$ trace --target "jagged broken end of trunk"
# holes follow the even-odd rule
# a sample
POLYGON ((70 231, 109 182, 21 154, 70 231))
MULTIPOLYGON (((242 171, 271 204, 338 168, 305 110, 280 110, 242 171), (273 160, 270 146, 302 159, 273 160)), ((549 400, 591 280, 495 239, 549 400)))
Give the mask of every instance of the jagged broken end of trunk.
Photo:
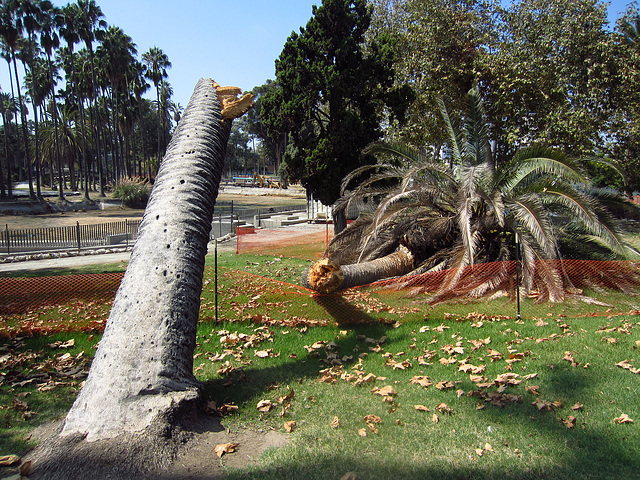
POLYGON ((344 276, 341 268, 339 264, 327 258, 323 258, 310 266, 302 275, 302 285, 321 293, 330 293, 338 290, 343 282, 344 276))
POLYGON ((414 256, 410 250, 403 245, 399 245, 396 251, 386 256, 367 262, 342 266, 329 258, 324 258, 316 262, 303 272, 302 279, 302 285, 321 293, 331 293, 338 290, 369 284, 382 279, 407 275, 414 267, 414 256))

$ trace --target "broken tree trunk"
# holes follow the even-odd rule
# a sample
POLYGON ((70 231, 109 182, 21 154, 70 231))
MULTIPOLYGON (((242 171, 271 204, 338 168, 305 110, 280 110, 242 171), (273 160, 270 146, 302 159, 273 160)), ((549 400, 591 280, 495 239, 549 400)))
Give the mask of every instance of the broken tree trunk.
POLYGON ((339 290, 372 283, 381 279, 405 275, 413 270, 414 260, 413 256, 407 248, 401 245, 394 253, 368 262, 348 265, 341 265, 326 258, 319 260, 302 273, 302 285, 321 293, 329 293, 339 290))
POLYGON ((167 415, 199 400, 200 386, 193 374, 193 360, 205 258, 215 201, 217 196, 231 120, 224 118, 214 81, 201 78, 173 136, 159 170, 127 269, 113 304, 106 328, 90 370, 86 383, 66 418, 61 436, 79 433, 91 441, 142 431, 156 418, 167 415))

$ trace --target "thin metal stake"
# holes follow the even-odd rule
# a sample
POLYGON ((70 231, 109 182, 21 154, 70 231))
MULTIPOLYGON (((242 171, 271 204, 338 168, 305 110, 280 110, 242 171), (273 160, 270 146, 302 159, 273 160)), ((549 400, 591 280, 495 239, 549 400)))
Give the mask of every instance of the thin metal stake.
POLYGON ((519 241, 519 237, 517 231, 515 233, 516 262, 516 286, 517 308, 517 319, 519 320, 521 319, 520 300, 520 254, 519 252, 520 248, 519 241))
POLYGON ((214 239, 214 280, 215 302, 215 314, 216 324, 218 321, 218 263, 217 239, 214 239))

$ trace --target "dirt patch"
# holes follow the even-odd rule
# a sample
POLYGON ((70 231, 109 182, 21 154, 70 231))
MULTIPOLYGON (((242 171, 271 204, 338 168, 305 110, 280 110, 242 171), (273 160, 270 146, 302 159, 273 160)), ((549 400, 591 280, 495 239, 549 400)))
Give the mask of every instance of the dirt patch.
MULTIPOLYGON (((169 464, 144 475, 137 473, 134 477, 144 480, 224 480, 227 469, 241 469, 259 461, 259 457, 267 450, 284 446, 288 440, 285 434, 271 430, 260 432, 247 429, 231 432, 223 426, 219 418, 199 414, 196 428, 182 434, 183 440, 173 461, 169 464), (237 444, 236 452, 224 454, 221 458, 215 453, 216 445, 231 443, 237 444)), ((81 457, 69 464, 78 470, 65 473, 65 477, 74 475, 86 467, 83 462, 87 456, 96 456, 96 444, 100 444, 97 450, 102 452, 102 457, 111 453, 120 452, 112 458, 96 458, 90 467, 101 478, 100 474, 110 471, 110 478, 132 478, 128 475, 136 473, 139 467, 119 464, 119 462, 137 462, 141 453, 156 460, 165 453, 166 447, 160 444, 146 445, 144 436, 137 439, 135 435, 125 435, 113 440, 102 440, 95 444, 82 441, 70 440, 77 445, 70 448, 70 454, 65 456, 65 463, 75 456, 81 457)), ((35 429, 31 437, 38 442, 46 445, 60 431, 62 424, 61 420, 43 425, 35 429)), ((37 450, 25 456, 24 460, 33 460, 33 470, 29 477, 35 480, 47 478, 49 471, 45 466, 46 473, 40 471, 38 458, 42 453, 37 450)), ((11 469, 2 469, 2 475, 11 475, 13 470, 19 471, 17 466, 11 469)), ((66 449, 65 442, 54 441, 57 448, 66 449)))
POLYGON ((190 445, 176 459, 166 471, 157 472, 147 477, 146 480, 156 479, 161 480, 207 480, 221 479, 225 478, 225 470, 231 468, 238 469, 246 467, 258 461, 260 456, 268 449, 281 447, 287 443, 287 438, 281 433, 273 431, 260 432, 244 429, 237 432, 230 432, 224 429, 216 432, 212 431, 199 433, 190 441, 190 445), (215 452, 215 446, 227 443, 238 443, 235 453, 224 454, 220 459, 215 452))

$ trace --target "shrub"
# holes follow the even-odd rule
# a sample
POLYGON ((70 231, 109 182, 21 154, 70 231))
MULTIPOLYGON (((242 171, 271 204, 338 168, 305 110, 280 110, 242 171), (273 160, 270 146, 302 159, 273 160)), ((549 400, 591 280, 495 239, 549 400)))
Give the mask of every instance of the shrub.
POLYGON ((151 188, 146 178, 136 177, 131 178, 125 178, 118 181, 113 188, 113 197, 122 201, 123 205, 132 208, 144 208, 149 198, 151 188))

